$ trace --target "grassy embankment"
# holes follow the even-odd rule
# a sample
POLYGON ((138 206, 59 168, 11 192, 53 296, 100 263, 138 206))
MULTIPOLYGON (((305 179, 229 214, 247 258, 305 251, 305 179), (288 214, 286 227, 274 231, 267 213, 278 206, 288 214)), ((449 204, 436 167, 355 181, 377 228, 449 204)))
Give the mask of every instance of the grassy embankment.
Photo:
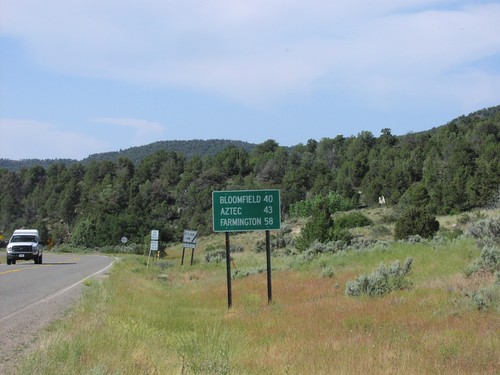
MULTIPOLYGON (((233 280, 233 308, 228 311, 225 263, 209 264, 202 259, 206 246, 224 246, 224 235, 215 235, 201 240, 195 258, 195 264, 180 266, 180 247, 169 249, 167 259, 146 267, 146 257, 125 255, 116 264, 107 279, 87 281, 84 298, 65 320, 52 325, 39 341, 39 350, 27 359, 20 368, 20 374, 368 374, 497 374, 500 367, 500 315, 498 310, 479 311, 464 293, 494 283, 491 276, 465 278, 463 271, 481 253, 471 239, 413 244, 393 243, 389 247, 338 254, 320 255, 309 261, 293 255, 273 256, 273 303, 268 305, 265 272, 233 280), (345 296, 345 283, 364 273, 371 273, 381 262, 404 261, 409 255, 414 259, 410 280, 413 286, 408 290, 398 291, 379 298, 345 296)), ((265 267, 265 254, 252 252, 258 233, 245 233, 231 237, 232 243, 244 245, 245 251, 234 255, 235 266, 243 273, 265 267)))

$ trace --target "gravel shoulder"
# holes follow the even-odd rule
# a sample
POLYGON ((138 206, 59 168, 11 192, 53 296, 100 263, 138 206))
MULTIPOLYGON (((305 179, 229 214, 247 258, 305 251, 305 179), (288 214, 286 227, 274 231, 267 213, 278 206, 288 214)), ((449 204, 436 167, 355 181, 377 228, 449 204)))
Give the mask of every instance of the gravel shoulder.
POLYGON ((84 286, 83 281, 87 278, 102 278, 113 262, 110 258, 98 256, 78 256, 52 254, 47 257, 53 263, 36 267, 30 264, 22 264, 17 266, 9 266, 1 265, 0 273, 2 285, 0 285, 0 337, 0 374, 5 375, 15 374, 20 364, 26 357, 30 353, 37 349, 41 335, 50 324, 58 320, 64 319, 81 297, 84 286), (38 283, 36 293, 32 293, 28 289, 34 289, 34 283, 38 283))
POLYGON ((45 328, 51 323, 63 318, 70 310, 73 305, 80 298, 83 285, 79 284, 61 295, 29 307, 18 314, 14 314, 6 319, 0 320, 0 374, 10 375, 15 373, 20 361, 37 348, 37 341, 45 328))

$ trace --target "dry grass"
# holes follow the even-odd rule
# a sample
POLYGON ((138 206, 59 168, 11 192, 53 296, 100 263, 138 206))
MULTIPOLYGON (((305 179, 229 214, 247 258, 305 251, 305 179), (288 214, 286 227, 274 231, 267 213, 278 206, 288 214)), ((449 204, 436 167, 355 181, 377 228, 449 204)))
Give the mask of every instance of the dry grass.
MULTIPOLYGON (((90 283, 83 301, 66 322, 53 326, 41 341, 40 350, 24 364, 21 373, 28 374, 284 374, 497 374, 500 367, 500 315, 498 311, 478 311, 464 300, 463 291, 489 284, 491 279, 479 277, 467 279, 461 274, 464 268, 479 252, 470 241, 461 241, 432 249, 424 245, 397 245, 383 250, 324 256, 295 268, 286 268, 294 261, 287 257, 273 258, 273 266, 281 270, 273 272, 273 303, 268 305, 266 274, 260 274, 232 281, 233 308, 228 311, 224 264, 205 264, 200 260, 202 251, 197 250, 197 262, 192 266, 180 266, 180 249, 168 250, 169 260, 174 266, 163 270, 155 265, 146 270, 144 258, 130 257, 119 263, 107 280, 90 283), (411 253, 416 262, 411 275, 413 289, 393 293, 381 298, 349 297, 344 294, 345 283, 370 270, 381 261, 403 259, 411 253), (333 278, 321 278, 319 270, 326 265, 333 267, 333 278), (168 278, 157 278, 166 272, 168 278)), ((247 251, 234 257, 239 267, 254 267, 258 262, 265 266, 265 255, 250 252, 256 234, 235 235, 234 242, 242 243, 247 251)), ((225 241, 223 235, 209 237, 203 248, 225 241)))
POLYGON ((334 281, 330 279, 305 278, 298 273, 284 272, 275 278, 274 287, 280 300, 270 307, 266 306, 265 283, 261 276, 246 279, 237 285, 242 295, 236 302, 237 307, 228 319, 229 324, 252 334, 253 349, 246 359, 241 359, 250 373, 282 373, 347 374, 426 374, 433 373, 466 374, 474 373, 495 374, 500 365, 500 320, 497 312, 485 313, 468 310, 457 311, 450 300, 450 293, 441 287, 401 292, 381 298, 354 298, 345 296, 342 288, 335 288, 334 283, 344 285, 348 278, 344 275, 334 281), (255 296, 252 305, 245 301, 249 296, 255 296))

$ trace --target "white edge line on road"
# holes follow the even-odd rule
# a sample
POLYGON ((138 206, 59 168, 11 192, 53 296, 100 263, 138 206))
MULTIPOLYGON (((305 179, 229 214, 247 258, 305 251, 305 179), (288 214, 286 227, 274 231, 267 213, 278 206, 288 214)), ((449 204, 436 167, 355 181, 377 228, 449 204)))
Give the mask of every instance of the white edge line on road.
POLYGON ((114 263, 114 261, 109 264, 109 265, 102 269, 94 273, 67 287, 38 301, 26 306, 23 308, 4 317, 0 318, 0 322, 8 319, 13 316, 23 312, 39 304, 44 303, 64 293, 82 283, 86 280, 103 272, 110 268, 114 263))

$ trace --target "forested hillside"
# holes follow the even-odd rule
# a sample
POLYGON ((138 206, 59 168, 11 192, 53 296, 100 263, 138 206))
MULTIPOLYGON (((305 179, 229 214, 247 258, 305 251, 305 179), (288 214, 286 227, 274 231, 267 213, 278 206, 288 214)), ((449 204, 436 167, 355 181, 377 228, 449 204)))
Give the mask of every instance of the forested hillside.
POLYGON ((40 227, 54 245, 71 241, 77 245, 91 247, 118 243, 122 235, 137 243, 144 243, 151 229, 159 229, 163 241, 178 241, 184 229, 194 229, 206 234, 211 232, 211 193, 215 190, 280 188, 283 218, 287 216, 291 205, 302 200, 335 192, 355 205, 374 205, 382 195, 389 205, 426 207, 432 214, 454 213, 486 205, 499 193, 500 179, 499 161, 500 147, 500 105, 455 119, 448 124, 428 131, 397 137, 388 129, 383 129, 378 137, 367 131, 351 137, 324 138, 319 141, 312 140, 291 148, 283 147, 271 139, 249 150, 230 144, 219 152, 203 157, 162 150, 136 161, 131 157, 120 156, 116 161, 97 157, 87 163, 55 163, 46 168, 40 165, 24 168, 17 172, 0 168, 0 228, 7 236, 15 227, 40 227))
POLYGON ((146 157, 160 151, 174 151, 183 155, 186 159, 190 159, 195 156, 205 157, 206 156, 212 156, 229 146, 234 146, 250 152, 256 145, 241 141, 215 139, 213 140, 199 140, 177 141, 159 141, 144 146, 140 146, 114 152, 95 154, 91 155, 82 161, 83 165, 93 161, 100 161, 104 160, 117 161, 121 156, 130 159, 136 166, 146 157))
MULTIPOLYGON (((197 140, 175 141, 159 141, 147 145, 128 148, 124 150, 102 153, 93 154, 80 161, 81 164, 87 165, 94 161, 111 161, 116 162, 122 157, 128 158, 137 166, 144 158, 153 154, 159 151, 174 151, 180 153, 188 159, 197 156, 203 157, 214 155, 221 151, 228 146, 233 145, 246 151, 249 152, 255 147, 255 144, 239 141, 215 139, 213 140, 197 140)), ((13 171, 17 172, 24 168, 30 168, 34 166, 42 166, 46 169, 54 164, 61 163, 69 166, 80 162, 73 159, 46 159, 42 160, 36 159, 11 160, 7 159, 0 159, 0 169, 4 168, 13 171)))

